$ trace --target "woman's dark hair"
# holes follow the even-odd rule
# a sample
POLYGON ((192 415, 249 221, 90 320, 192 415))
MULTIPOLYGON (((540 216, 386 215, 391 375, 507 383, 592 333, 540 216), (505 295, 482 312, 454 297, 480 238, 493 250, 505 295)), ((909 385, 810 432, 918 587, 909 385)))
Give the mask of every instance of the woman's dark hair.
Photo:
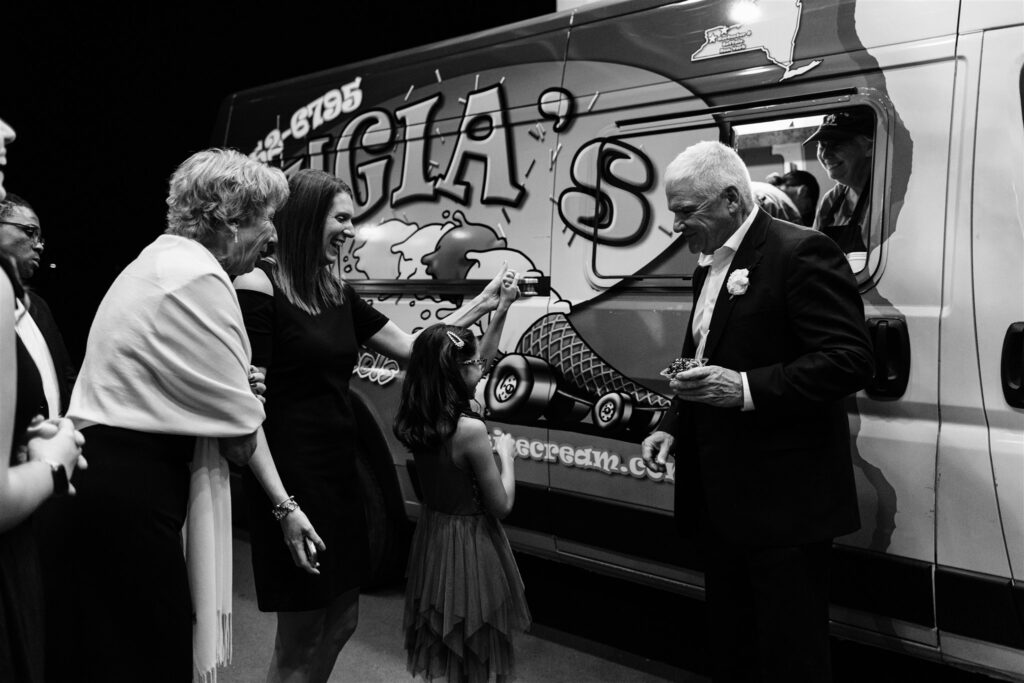
POLYGON ((472 396, 462 376, 463 362, 472 358, 476 351, 476 339, 467 328, 439 324, 423 329, 414 342, 402 389, 400 402, 393 429, 398 439, 414 453, 439 448, 454 432, 461 414, 468 411, 472 396), (463 342, 461 349, 452 336, 463 342))
POLYGON ((340 278, 323 264, 323 236, 324 226, 336 196, 341 193, 353 196, 350 187, 340 179, 323 171, 304 169, 295 174, 289 182, 289 198, 273 219, 277 233, 276 259, 278 265, 275 276, 278 285, 293 304, 311 314, 318 314, 326 308, 344 303, 344 295, 340 278))

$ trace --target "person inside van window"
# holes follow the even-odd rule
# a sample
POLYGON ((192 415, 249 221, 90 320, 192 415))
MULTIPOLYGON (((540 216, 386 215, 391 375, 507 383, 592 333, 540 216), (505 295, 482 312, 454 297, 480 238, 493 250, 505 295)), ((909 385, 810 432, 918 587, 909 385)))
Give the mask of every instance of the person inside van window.
POLYGON ((823 168, 836 185, 825 193, 814 222, 814 227, 835 240, 845 253, 867 252, 869 218, 870 180, 873 146, 874 118, 868 109, 861 107, 831 113, 825 116, 820 126, 804 143, 817 142, 817 157, 823 168))
POLYGON ((782 176, 781 189, 786 193, 796 206, 800 213, 800 225, 813 226, 818 202, 820 195, 820 186, 814 175, 807 171, 798 169, 789 172, 782 176))
POLYGON ((798 208, 784 191, 777 186, 767 182, 751 181, 751 188, 753 197, 758 206, 774 218, 800 224, 800 214, 798 208))

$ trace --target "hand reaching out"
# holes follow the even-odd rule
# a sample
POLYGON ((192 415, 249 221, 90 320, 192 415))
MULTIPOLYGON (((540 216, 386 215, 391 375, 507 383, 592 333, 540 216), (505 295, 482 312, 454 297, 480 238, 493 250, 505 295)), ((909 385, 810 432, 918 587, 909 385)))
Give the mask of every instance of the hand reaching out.
POLYGON ((515 271, 508 268, 508 263, 504 262, 501 269, 488 284, 480 294, 480 298, 489 310, 494 310, 504 300, 511 296, 511 290, 515 292, 515 296, 508 303, 515 300, 519 295, 518 284, 520 276, 515 271))
POLYGON ((507 308, 521 296, 521 293, 518 286, 522 276, 515 271, 506 269, 502 278, 499 296, 499 308, 507 308))

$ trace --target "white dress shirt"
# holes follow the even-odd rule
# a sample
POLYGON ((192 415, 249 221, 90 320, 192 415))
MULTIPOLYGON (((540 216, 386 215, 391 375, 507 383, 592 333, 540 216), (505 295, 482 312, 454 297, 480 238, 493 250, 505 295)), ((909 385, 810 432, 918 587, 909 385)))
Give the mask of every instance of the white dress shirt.
POLYGON ((47 403, 49 414, 44 417, 48 419, 60 417, 60 395, 59 382, 55 366, 46 341, 31 315, 20 302, 16 302, 16 321, 15 326, 16 332, 35 364, 40 376, 45 399, 47 403))
MULTIPOLYGON (((711 254, 700 253, 697 266, 709 266, 709 271, 695 305, 692 327, 693 338, 698 348, 703 351, 701 342, 707 338, 715 306, 724 282, 736 253, 754 220, 757 212, 756 206, 740 226, 725 243, 711 254)), ((741 372, 743 403, 742 410, 747 411, 754 409, 746 372, 741 372)))

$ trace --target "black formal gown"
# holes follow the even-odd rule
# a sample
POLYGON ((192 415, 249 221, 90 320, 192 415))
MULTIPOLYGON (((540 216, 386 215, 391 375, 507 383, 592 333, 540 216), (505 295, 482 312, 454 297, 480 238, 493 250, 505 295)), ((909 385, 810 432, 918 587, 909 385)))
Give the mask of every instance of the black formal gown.
MULTIPOLYGON (((0 681, 39 682, 43 680, 44 597, 33 520, 29 517, 16 526, 0 534, 0 681)), ((39 373, 27 350, 18 338, 17 343, 17 401, 12 452, 7 455, 12 466, 16 464, 15 452, 32 418, 45 410, 45 398, 39 373)))
MULTIPOLYGON (((355 467, 356 426, 349 394, 349 382, 361 345, 388 323, 388 319, 362 300, 349 286, 344 286, 345 302, 313 316, 290 303, 275 283, 273 296, 244 290, 238 294, 253 352, 253 365, 267 368, 266 421, 263 425, 274 461, 287 492, 295 498, 327 547, 320 555, 320 575, 312 575, 296 567, 284 542, 280 524, 271 516, 272 503, 248 469, 243 474, 258 606, 261 611, 304 611, 324 608, 343 593, 361 585, 367 573, 368 543, 362 498, 355 467)), ((272 265, 263 261, 259 265, 273 282, 272 265)))

